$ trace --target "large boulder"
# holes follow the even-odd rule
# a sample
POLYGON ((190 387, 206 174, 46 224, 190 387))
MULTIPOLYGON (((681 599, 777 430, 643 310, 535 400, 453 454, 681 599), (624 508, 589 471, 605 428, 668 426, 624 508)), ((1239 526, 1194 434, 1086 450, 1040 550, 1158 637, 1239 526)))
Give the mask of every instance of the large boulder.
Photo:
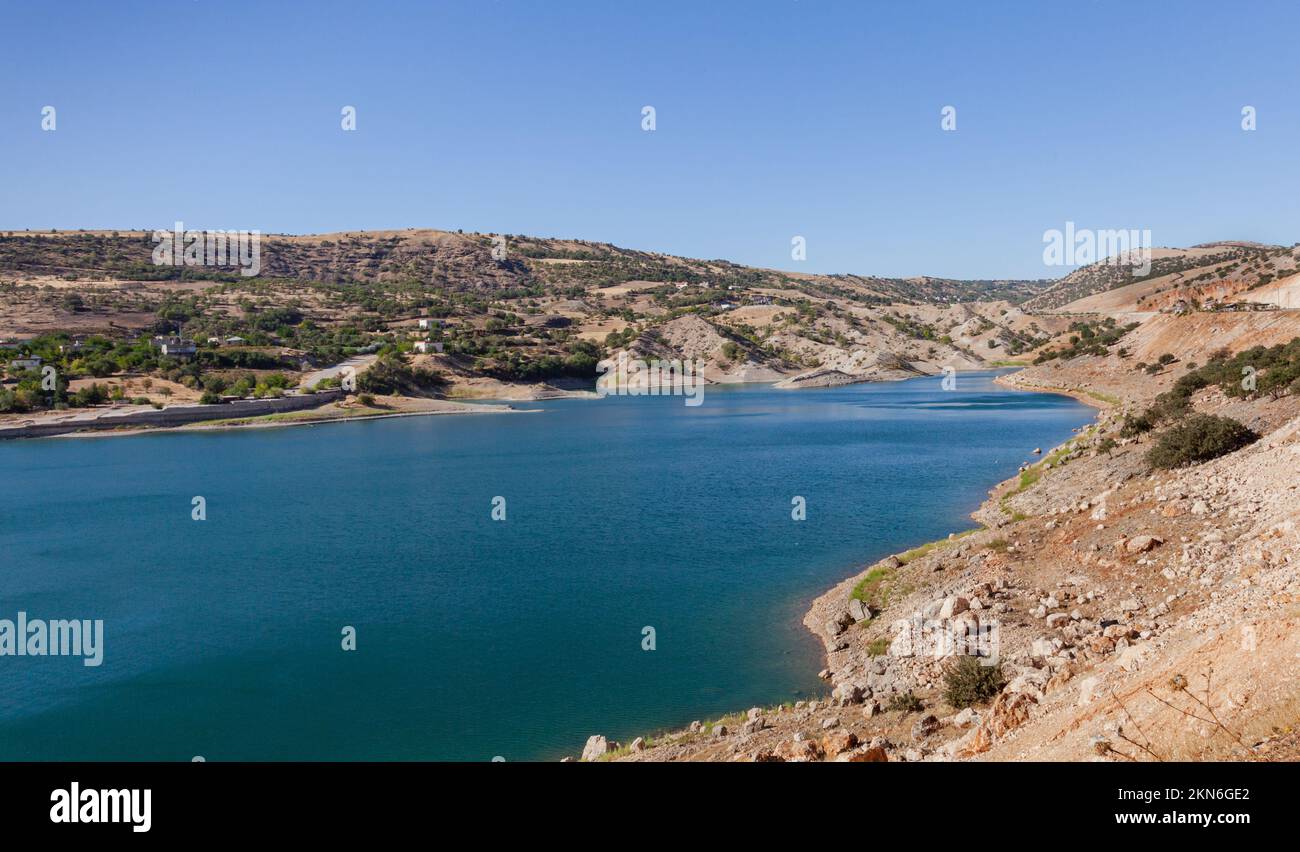
POLYGON ((1132 645, 1122 650, 1117 657, 1117 663, 1120 668, 1127 672, 1137 671, 1141 666, 1146 653, 1146 648, 1142 645, 1132 645))
POLYGON ((836 757, 836 762, 888 762, 888 757, 885 749, 879 746, 862 746, 850 752, 841 754, 836 757))
POLYGON ((859 684, 848 682, 842 682, 836 686, 832 694, 832 698, 835 703, 841 706, 853 705, 861 703, 870 691, 859 684))
POLYGON ((939 720, 935 715, 931 714, 921 718, 912 727, 911 733, 913 740, 922 740, 929 736, 939 729, 941 725, 939 720))
POLYGON ((1125 549, 1128 553, 1133 554, 1143 553, 1153 549, 1162 544, 1164 540, 1158 536, 1148 535, 1139 535, 1127 540, 1125 545, 1125 549))
POLYGON ((961 596, 950 596, 945 598, 939 612, 939 618, 944 619, 948 619, 968 610, 970 606, 968 599, 961 596))
POLYGON ((1025 692, 1015 692, 1003 691, 994 701, 990 709, 987 723, 988 731, 995 739, 1025 723, 1029 718, 1031 708, 1038 703, 1034 697, 1025 692))
POLYGON ((789 762, 812 762, 820 760, 824 753, 820 744, 816 741, 808 739, 796 739, 781 743, 774 751, 774 756, 789 762))
POLYGON ((839 635, 849 626, 854 623, 853 618, 847 610, 839 612, 834 618, 827 621, 825 626, 825 630, 828 636, 833 638, 839 635))
POLYGON ((855 622, 869 621, 871 617, 871 613, 869 607, 860 600, 856 598, 850 600, 848 607, 848 612, 855 622))
POLYGON ((851 732, 832 732, 824 736, 821 741, 822 750, 827 757, 834 757, 850 750, 858 744, 858 740, 855 734, 851 732))
POLYGON ((588 740, 583 750, 581 758, 583 762, 590 762, 595 761, 611 751, 610 745, 607 739, 604 735, 592 735, 588 740))
POLYGON ((965 736, 953 743, 952 753, 954 757, 962 758, 971 757, 989 750, 993 743, 992 735, 984 724, 971 729, 965 736))

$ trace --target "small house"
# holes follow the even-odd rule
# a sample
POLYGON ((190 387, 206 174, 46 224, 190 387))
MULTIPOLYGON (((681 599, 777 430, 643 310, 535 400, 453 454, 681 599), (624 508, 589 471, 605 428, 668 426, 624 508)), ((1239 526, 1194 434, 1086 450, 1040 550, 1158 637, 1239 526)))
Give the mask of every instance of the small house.
POLYGON ((9 368, 12 370, 38 370, 41 366, 42 362, 42 358, 38 356, 30 356, 19 358, 9 361, 9 368))
POLYGON ((194 357, 198 348, 193 340, 177 337, 155 337, 152 341, 153 345, 160 350, 161 354, 171 357, 184 358, 194 357))

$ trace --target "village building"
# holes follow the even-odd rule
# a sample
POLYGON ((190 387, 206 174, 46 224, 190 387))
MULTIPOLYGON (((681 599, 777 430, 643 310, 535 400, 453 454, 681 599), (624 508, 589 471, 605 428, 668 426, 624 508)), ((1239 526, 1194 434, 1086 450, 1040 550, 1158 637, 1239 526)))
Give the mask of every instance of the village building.
POLYGON ((151 344, 166 356, 180 358, 189 358, 194 356, 198 350, 194 340, 172 336, 157 336, 152 339, 151 344))
POLYGON ((14 359, 9 362, 9 368, 12 370, 36 370, 40 368, 42 363, 42 358, 38 356, 30 356, 22 358, 14 359))

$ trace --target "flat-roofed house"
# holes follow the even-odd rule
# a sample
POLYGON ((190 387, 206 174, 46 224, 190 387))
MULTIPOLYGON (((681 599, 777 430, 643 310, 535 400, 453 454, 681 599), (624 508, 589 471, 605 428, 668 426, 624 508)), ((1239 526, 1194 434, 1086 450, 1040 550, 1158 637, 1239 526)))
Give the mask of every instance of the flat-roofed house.
POLYGON ((29 356, 27 357, 19 358, 9 361, 9 368, 12 370, 36 370, 40 368, 43 360, 38 356, 29 356))
POLYGON ((180 358, 190 358, 196 354, 197 346, 193 340, 174 336, 169 337, 164 336, 153 338, 152 343, 163 355, 180 358))

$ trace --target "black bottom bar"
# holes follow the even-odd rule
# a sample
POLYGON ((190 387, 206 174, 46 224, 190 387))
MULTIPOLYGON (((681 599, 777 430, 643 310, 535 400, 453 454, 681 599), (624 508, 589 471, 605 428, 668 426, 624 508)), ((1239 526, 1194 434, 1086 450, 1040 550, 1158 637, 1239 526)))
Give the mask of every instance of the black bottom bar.
POLYGON ((689 814, 701 833, 716 825, 719 836, 734 838, 777 821, 802 827, 811 840, 820 830, 833 831, 838 812, 849 822, 886 820, 890 825, 934 828, 943 823, 963 835, 962 820, 979 816, 1005 826, 1084 838, 1099 832, 1190 832, 1225 838, 1256 828, 1282 830, 1294 812, 1295 771, 1288 764, 1065 764, 679 765, 203 763, 183 764, 0 764, 0 798, 6 828, 77 837, 245 837, 269 834, 330 838, 386 834, 395 829, 489 831, 579 828, 594 816, 608 830, 673 831, 667 813, 689 814), (145 823, 144 790, 148 790, 148 831, 135 831, 145 823))

